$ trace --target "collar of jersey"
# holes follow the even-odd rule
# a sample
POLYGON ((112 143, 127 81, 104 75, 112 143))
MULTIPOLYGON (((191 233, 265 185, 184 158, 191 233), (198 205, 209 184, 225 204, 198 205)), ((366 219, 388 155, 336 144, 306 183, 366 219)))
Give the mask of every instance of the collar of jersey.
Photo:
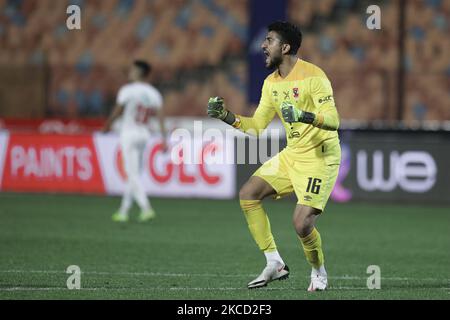
POLYGON ((278 68, 273 74, 273 80, 278 82, 287 81, 296 80, 296 72, 300 65, 302 61, 299 57, 297 60, 297 61, 294 66, 286 77, 283 78, 279 73, 278 68))

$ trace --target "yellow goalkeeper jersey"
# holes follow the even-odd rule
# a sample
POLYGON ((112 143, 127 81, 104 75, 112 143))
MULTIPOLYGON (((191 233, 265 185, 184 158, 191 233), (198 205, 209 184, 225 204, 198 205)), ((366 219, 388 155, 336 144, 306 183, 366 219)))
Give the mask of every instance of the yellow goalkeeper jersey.
POLYGON ((328 148, 340 143, 337 130, 339 126, 339 119, 334 100, 332 86, 324 72, 318 67, 299 58, 294 67, 284 79, 280 76, 277 70, 267 77, 264 82, 260 102, 253 116, 249 117, 238 116, 240 120, 240 130, 250 134, 259 134, 260 130, 265 129, 275 116, 276 113, 282 121, 286 131, 287 141, 287 148, 294 153, 300 153, 304 155, 326 144, 328 148), (301 110, 314 113, 316 118, 313 124, 297 123, 291 124, 284 122, 281 112, 282 101, 288 101, 301 110))

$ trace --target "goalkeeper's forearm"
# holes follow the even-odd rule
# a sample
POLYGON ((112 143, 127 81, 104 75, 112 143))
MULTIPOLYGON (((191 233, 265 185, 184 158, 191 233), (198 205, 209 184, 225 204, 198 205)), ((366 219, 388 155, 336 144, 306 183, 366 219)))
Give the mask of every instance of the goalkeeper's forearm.
POLYGON ((234 124, 236 121, 236 115, 232 112, 228 110, 226 116, 221 120, 228 124, 234 126, 234 124))
POLYGON ((323 110, 322 112, 316 114, 308 112, 304 112, 301 122, 308 123, 315 127, 320 128, 325 130, 334 131, 338 130, 340 123, 338 113, 334 107, 327 110, 323 110))
POLYGON ((237 129, 243 132, 251 135, 258 136, 262 130, 266 127, 265 122, 257 117, 246 117, 232 113, 230 110, 227 115, 223 121, 237 129))
MULTIPOLYGON (((259 135, 260 131, 265 128, 270 120, 268 119, 269 117, 265 117, 263 112, 257 110, 261 110, 258 108, 255 113, 253 117, 243 117, 236 115, 232 112, 226 109, 224 103, 224 99, 220 97, 211 97, 209 100, 207 110, 208 115, 213 118, 219 119, 232 126, 237 129, 249 134, 255 135, 259 135)), ((270 117, 273 118, 273 113, 270 117)))

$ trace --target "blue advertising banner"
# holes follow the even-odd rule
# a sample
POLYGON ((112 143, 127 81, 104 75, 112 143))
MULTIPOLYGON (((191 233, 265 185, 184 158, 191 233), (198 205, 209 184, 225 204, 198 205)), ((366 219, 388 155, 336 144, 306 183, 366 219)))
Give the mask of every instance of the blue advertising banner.
POLYGON ((261 45, 267 33, 267 26, 272 22, 278 20, 286 20, 287 0, 279 0, 275 1, 271 0, 250 0, 250 18, 248 44, 248 70, 249 74, 248 91, 249 89, 248 96, 250 104, 258 104, 260 99, 261 91, 264 80, 271 71, 267 70, 264 65, 264 57, 261 49, 261 45))

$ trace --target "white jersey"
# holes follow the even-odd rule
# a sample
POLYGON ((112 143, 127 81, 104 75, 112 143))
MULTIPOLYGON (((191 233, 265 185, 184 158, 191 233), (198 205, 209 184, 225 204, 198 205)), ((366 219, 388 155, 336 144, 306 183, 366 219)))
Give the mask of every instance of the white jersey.
POLYGON ((117 104, 124 107, 124 111, 122 117, 121 135, 132 134, 149 134, 149 121, 151 117, 156 115, 157 111, 162 108, 163 100, 159 91, 154 87, 147 83, 141 82, 133 82, 122 87, 119 91, 117 99, 117 104))

